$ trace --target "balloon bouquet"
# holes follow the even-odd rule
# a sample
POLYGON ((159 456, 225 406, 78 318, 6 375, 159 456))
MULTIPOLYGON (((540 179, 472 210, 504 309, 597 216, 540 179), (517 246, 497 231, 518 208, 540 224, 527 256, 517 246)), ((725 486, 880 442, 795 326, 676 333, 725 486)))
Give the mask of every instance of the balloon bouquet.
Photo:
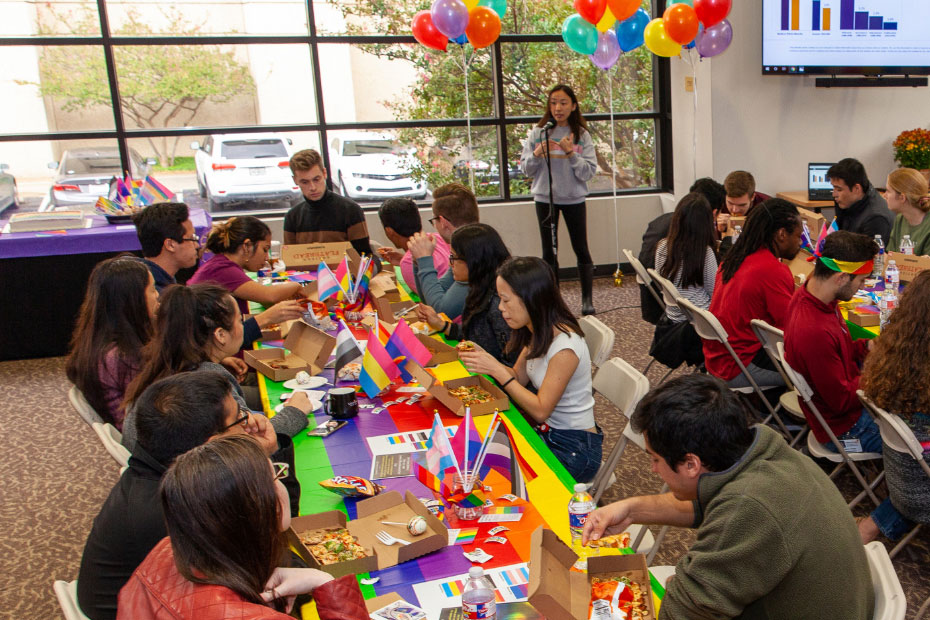
POLYGON ((496 41, 501 31, 501 22, 506 10, 506 0, 434 0, 430 10, 424 10, 417 13, 412 20, 412 32, 417 41, 426 47, 440 51, 446 51, 449 41, 462 45, 469 43, 476 49, 488 47, 496 41))

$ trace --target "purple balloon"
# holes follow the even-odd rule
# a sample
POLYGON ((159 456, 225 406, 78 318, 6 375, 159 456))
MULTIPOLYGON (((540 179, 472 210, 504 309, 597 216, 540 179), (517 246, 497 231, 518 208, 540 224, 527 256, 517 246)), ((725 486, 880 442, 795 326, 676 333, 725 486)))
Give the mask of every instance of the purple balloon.
POLYGON ((733 35, 732 27, 728 20, 724 20, 704 30, 698 34, 696 41, 696 48, 699 54, 703 58, 712 57, 718 55, 727 49, 731 43, 733 35))
POLYGON ((455 39, 464 34, 469 20, 469 14, 467 8, 462 0, 434 0, 430 11, 433 23, 437 30, 450 39, 455 39))
POLYGON ((609 70, 617 61, 621 53, 620 45, 612 29, 608 29, 607 31, 599 34, 595 52, 589 56, 594 65, 603 70, 609 70))

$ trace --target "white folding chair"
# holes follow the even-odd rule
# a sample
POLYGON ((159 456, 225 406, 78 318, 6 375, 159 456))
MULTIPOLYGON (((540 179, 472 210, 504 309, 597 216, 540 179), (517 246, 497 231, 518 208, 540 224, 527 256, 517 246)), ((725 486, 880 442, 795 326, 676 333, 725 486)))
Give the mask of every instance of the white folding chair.
POLYGON ((784 343, 778 343, 777 348, 784 370, 820 426, 826 433, 838 452, 833 452, 822 445, 816 438, 813 432, 808 434, 807 446, 811 457, 826 459, 837 464, 829 476, 832 480, 845 467, 849 467, 863 489, 848 505, 851 509, 856 505, 867 495, 877 507, 880 502, 874 492, 874 488, 879 484, 884 475, 884 471, 878 474, 871 483, 868 483, 855 462, 876 461, 882 458, 881 453, 871 452, 848 453, 825 421, 821 413, 812 400, 813 392, 805 378, 793 369, 785 359, 784 350, 784 343))
POLYGON ((93 423, 93 428, 101 442, 107 451, 121 467, 127 467, 131 454, 121 443, 122 435, 113 425, 109 424, 93 423))
POLYGON ((799 431, 790 442, 791 447, 797 447, 809 429, 802 409, 799 402, 799 394, 783 369, 783 363, 778 353, 777 344, 784 341, 784 332, 760 319, 752 319, 751 327, 777 370, 778 370, 789 389, 781 394, 776 410, 783 409, 794 417, 801 426, 788 425, 791 431, 795 426, 799 431))
POLYGON ((764 425, 773 419, 789 442, 793 439, 791 432, 765 396, 762 389, 751 375, 728 341, 728 334, 719 321, 711 312, 700 308, 686 299, 679 297, 677 301, 679 307, 687 314, 698 335, 703 339, 719 342, 723 345, 737 365, 743 375, 748 381, 751 387, 745 388, 729 388, 733 391, 744 393, 755 392, 759 399, 768 410, 769 414, 763 421, 764 425))
POLYGON ((665 303, 656 290, 651 278, 643 264, 633 255, 631 251, 627 249, 622 250, 625 257, 632 267, 636 276, 637 283, 646 286, 649 291, 660 306, 665 307, 665 303))
POLYGON ((71 405, 81 417, 89 426, 95 423, 104 423, 103 419, 88 402, 81 391, 73 384, 68 393, 68 398, 71 405))
POLYGON ((875 604, 873 620, 904 620, 907 608, 906 598, 889 556, 883 544, 876 540, 865 545, 865 550, 874 590, 875 604))
POLYGON ((596 367, 599 367, 609 358, 615 342, 615 334, 613 330, 594 316, 589 315, 587 316, 582 316, 579 320, 590 355, 592 364, 596 367))
POLYGON ((66 620, 90 620, 81 610, 78 604, 76 589, 77 581, 66 582, 61 580, 56 580, 53 584, 53 589, 66 620))
MULTIPOLYGON (((877 421, 883 442, 883 451, 891 450, 908 455, 918 462, 930 481, 930 467, 924 458, 922 446, 912 431, 899 416, 891 414, 880 407, 867 397, 862 390, 856 390, 859 399, 877 421)), ((918 523, 889 553, 892 558, 911 541, 924 524, 918 523)))

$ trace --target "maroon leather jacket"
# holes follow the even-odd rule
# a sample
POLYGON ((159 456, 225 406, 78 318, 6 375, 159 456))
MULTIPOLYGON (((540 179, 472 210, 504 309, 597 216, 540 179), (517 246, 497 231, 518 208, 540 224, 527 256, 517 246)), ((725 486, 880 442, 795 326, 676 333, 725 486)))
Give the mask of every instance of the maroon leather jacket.
MULTIPOLYGON (((292 620, 292 617, 264 605, 247 601, 234 591, 224 586, 194 583, 184 578, 177 570, 169 538, 165 538, 156 545, 119 593, 117 620, 222 620, 226 619, 257 620, 292 620)), ((351 574, 320 586, 313 593, 321 620, 360 620, 369 618, 356 578, 351 574)))

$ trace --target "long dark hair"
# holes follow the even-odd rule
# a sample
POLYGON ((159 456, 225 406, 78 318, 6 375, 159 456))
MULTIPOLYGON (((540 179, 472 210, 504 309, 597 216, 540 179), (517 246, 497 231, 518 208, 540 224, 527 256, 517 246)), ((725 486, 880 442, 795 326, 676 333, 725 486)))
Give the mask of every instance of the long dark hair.
POLYGON ((708 247, 713 249, 715 245, 714 223, 709 203, 703 195, 697 192, 693 192, 686 195, 677 206, 671 222, 666 242, 667 257, 659 274, 670 280, 674 280, 677 273, 681 270, 680 289, 704 285, 704 261, 708 247))
POLYGON ((178 572, 191 582, 225 586, 252 603, 265 605, 260 595, 287 547, 280 529, 282 513, 269 460, 255 440, 248 435, 239 434, 220 438, 201 445, 178 457, 162 478, 160 494, 167 528, 178 572))
POLYGON ((574 136, 574 141, 576 145, 580 142, 582 130, 587 130, 587 123, 581 114, 577 98, 573 90, 570 86, 563 84, 557 84, 551 88, 547 94, 545 111, 540 121, 538 122, 537 127, 543 127, 552 118, 550 102, 551 97, 555 92, 562 91, 570 98, 575 107, 568 117, 568 123, 574 136))
POLYGON ((208 348, 215 329, 221 327, 230 331, 236 318, 236 303, 227 290, 213 284, 197 284, 190 286, 173 285, 165 289, 156 317, 155 336, 145 348, 142 369, 126 390, 125 404, 132 403, 143 390, 158 379, 180 372, 195 370, 207 358, 208 348))
POLYGON ((763 247, 767 248, 777 257, 778 253, 775 244, 775 237, 778 230, 784 229, 788 232, 793 232, 801 224, 797 208, 794 204, 780 198, 770 198, 749 211, 742 233, 727 254, 722 264, 722 276, 723 282, 728 282, 733 276, 747 257, 763 247))
POLYGON ((270 228, 261 220, 252 216, 238 216, 214 225, 207 239, 206 248, 215 254, 234 253, 245 241, 250 241, 255 244, 271 236, 270 228))
MULTIPOLYGON (((143 347, 151 338, 153 331, 152 321, 148 309, 145 292, 151 277, 145 265, 136 257, 125 255, 102 261, 92 271, 73 334, 66 369, 67 378, 77 386, 88 402, 105 421, 113 423, 106 404, 99 374, 100 366, 111 348, 115 347, 119 357, 118 373, 132 373, 139 365, 143 347)), ((128 377, 117 377, 122 385, 128 377)))
POLYGON ((517 257, 505 261, 498 271, 498 275, 506 282, 525 305, 533 329, 532 333, 526 326, 514 331, 507 348, 508 352, 519 351, 525 347, 529 348, 527 358, 539 358, 546 354, 554 338, 553 328, 567 334, 572 332, 583 335, 580 325, 567 306, 562 298, 552 270, 546 262, 536 257, 517 257))
POLYGON ((477 223, 459 227, 451 236, 451 247, 458 257, 465 260, 468 270, 469 291, 465 301, 462 322, 465 327, 475 314, 484 311, 490 299, 496 292, 495 282, 498 269, 504 261, 510 257, 510 253, 496 230, 487 224, 477 223))

